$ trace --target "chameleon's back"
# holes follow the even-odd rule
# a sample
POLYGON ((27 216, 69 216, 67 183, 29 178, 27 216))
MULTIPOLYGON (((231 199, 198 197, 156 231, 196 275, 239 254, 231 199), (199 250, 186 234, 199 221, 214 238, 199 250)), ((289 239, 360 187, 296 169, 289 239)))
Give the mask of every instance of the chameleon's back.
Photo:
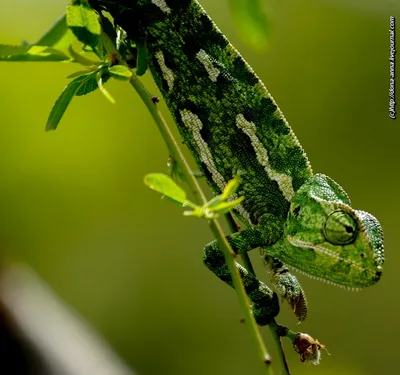
MULTIPOLYGON (((299 143, 285 119, 261 81, 206 14, 200 5, 195 0, 125 0, 116 5, 107 4, 106 8, 131 39, 141 43, 145 42, 149 52, 149 65, 155 80, 177 124, 184 141, 193 154, 200 169, 204 172, 214 191, 219 193, 230 179, 240 172, 243 181, 238 194, 245 197, 244 203, 238 210, 242 217, 255 224, 261 214, 270 213, 284 219, 294 194, 312 173, 309 163, 299 143)), ((101 5, 102 0, 91 1, 101 5)))

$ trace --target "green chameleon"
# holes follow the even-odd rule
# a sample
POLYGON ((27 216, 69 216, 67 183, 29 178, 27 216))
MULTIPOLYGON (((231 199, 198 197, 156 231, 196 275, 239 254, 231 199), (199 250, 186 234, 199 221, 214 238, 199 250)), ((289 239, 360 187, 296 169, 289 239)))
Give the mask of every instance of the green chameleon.
MULTIPOLYGON (((128 39, 141 46, 146 45, 148 53, 148 65, 185 142, 214 192, 220 195, 229 180, 240 174, 241 184, 237 194, 246 199, 233 211, 242 224, 242 230, 227 237, 232 249, 239 254, 260 247, 275 292, 289 302, 299 321, 305 320, 307 312, 307 302, 303 291, 296 278, 288 272, 287 265, 293 269, 335 285, 357 289, 374 284, 380 279, 384 258, 383 233, 379 222, 369 213, 353 209, 347 194, 334 180, 322 174, 313 174, 310 164, 298 140, 271 96, 255 73, 195 0, 90 0, 91 6, 100 12, 104 10, 110 13, 114 20, 126 33, 128 39)), ((238 263, 246 292, 253 304, 253 312, 258 324, 265 325, 280 312, 276 294, 238 263)), ((218 243, 214 241, 204 246, 203 261, 210 270, 222 280, 232 286, 231 276, 218 243)))

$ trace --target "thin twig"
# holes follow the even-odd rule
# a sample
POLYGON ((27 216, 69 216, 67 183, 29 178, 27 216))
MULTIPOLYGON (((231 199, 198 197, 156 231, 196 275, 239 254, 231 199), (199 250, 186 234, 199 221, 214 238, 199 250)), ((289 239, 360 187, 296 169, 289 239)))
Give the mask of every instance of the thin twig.
MULTIPOLYGON (((269 325, 273 339, 275 343, 278 350, 278 356, 279 356, 282 368, 282 375, 290 375, 290 372, 280 338, 279 329, 280 327, 274 318, 269 325)), ((242 254, 240 254, 242 261, 244 267, 256 277, 256 275, 250 259, 247 252, 242 254)), ((225 215, 228 225, 232 232, 236 232, 240 229, 237 224, 232 215, 232 213, 228 213, 230 214, 225 215)))
POLYGON ((290 372, 286 359, 282 344, 278 330, 278 326, 274 318, 273 320, 269 323, 269 327, 272 335, 277 347, 280 360, 282 368, 282 374, 285 375, 291 375, 290 372))
POLYGON ((160 132, 167 146, 170 156, 177 162, 185 177, 193 196, 195 203, 202 205, 206 203, 207 199, 198 182, 194 176, 189 165, 186 160, 174 136, 153 99, 153 97, 147 90, 135 74, 134 73, 129 82, 136 91, 148 109, 160 132))
MULTIPOLYGON (((233 284, 237 294, 245 319, 246 323, 258 352, 259 357, 264 365, 265 374, 270 374, 270 370, 271 358, 266 348, 251 310, 250 303, 244 287, 237 267, 235 261, 236 255, 231 248, 219 223, 216 219, 211 219, 209 223, 210 228, 221 247, 225 258, 226 263, 231 273, 233 284)), ((171 155, 178 164, 185 176, 188 184, 193 193, 199 197, 204 205, 206 202, 205 195, 192 172, 172 133, 157 106, 152 99, 152 97, 145 88, 134 73, 130 82, 143 101, 157 125, 167 145, 169 151, 171 155)))
MULTIPOLYGON (((240 305, 243 311, 245 321, 258 352, 259 357, 264 365, 264 371, 266 375, 271 374, 271 358, 266 348, 251 310, 249 299, 247 295, 235 261, 236 255, 230 246, 220 225, 216 219, 208 220, 210 228, 218 242, 224 255, 226 263, 231 273, 232 281, 238 297, 240 305)), ((206 197, 183 154, 179 147, 178 143, 154 101, 152 96, 143 85, 134 72, 132 72, 132 76, 129 81, 144 103, 157 126, 166 144, 171 156, 178 164, 194 196, 195 201, 204 205, 207 201, 206 197)), ((129 68, 128 65, 116 49, 107 34, 103 34, 104 42, 108 52, 117 56, 120 63, 129 68)))

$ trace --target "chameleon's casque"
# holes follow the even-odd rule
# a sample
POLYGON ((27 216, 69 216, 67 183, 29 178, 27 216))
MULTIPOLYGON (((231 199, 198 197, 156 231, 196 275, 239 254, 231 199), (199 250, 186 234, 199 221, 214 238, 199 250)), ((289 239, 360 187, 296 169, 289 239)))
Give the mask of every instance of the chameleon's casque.
MULTIPOLYGON (((184 140, 215 193, 220 193, 228 181, 240 173, 242 181, 238 194, 245 198, 235 212, 246 228, 227 237, 234 251, 239 253, 260 247, 276 292, 288 301, 300 321, 305 318, 307 307, 305 296, 296 278, 290 274, 284 263, 304 273, 339 285, 355 288, 371 285, 380 279, 384 257, 382 228, 374 217, 364 212, 352 209, 347 195, 340 186, 328 177, 313 173, 302 147, 271 96, 251 68, 229 42, 195 0, 91 0, 90 4, 99 11, 106 10, 127 34, 127 38, 138 45, 147 47, 149 67, 184 140)), ((268 287, 239 265, 246 291, 253 302, 253 310, 259 324, 265 324, 280 311, 275 296, 268 287)), ((219 277, 232 286, 231 277, 218 244, 214 241, 206 246, 203 253, 204 263, 219 277)))

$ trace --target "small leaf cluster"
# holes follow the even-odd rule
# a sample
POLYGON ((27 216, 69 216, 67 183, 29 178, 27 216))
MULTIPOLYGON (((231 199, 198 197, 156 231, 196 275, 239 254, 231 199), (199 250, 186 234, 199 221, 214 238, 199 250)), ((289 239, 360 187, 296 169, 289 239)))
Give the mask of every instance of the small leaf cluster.
MULTIPOLYGON (((85 95, 98 89, 112 103, 116 102, 103 85, 111 78, 128 81, 133 77, 131 69, 135 68, 138 76, 143 75, 147 69, 148 52, 145 42, 134 42, 128 39, 124 30, 112 23, 108 17, 100 10, 92 8, 88 0, 71 0, 64 15, 58 19, 46 33, 34 43, 23 42, 20 46, 0 44, 0 61, 15 62, 62 62, 77 63, 84 66, 85 70, 80 70, 66 77, 72 79, 64 89, 52 108, 46 124, 46 130, 55 130, 60 122, 73 97, 85 95), (79 52, 73 47, 80 43, 79 52)), ((247 39, 254 44, 261 45, 266 39, 266 24, 259 0, 230 0, 234 17, 240 26, 247 39)))
POLYGON ((160 193, 169 200, 183 207, 189 207, 192 211, 184 211, 184 216, 192 216, 201 217, 207 219, 214 219, 229 212, 243 201, 244 197, 235 198, 235 194, 240 184, 240 179, 238 175, 227 183, 222 194, 216 196, 201 206, 195 204, 187 199, 186 192, 170 177, 161 173, 152 173, 145 176, 144 181, 147 186, 160 193))
POLYGON ((13 62, 65 62, 81 64, 85 68, 66 77, 72 79, 64 89, 52 108, 46 124, 46 130, 55 130, 64 114, 73 97, 86 95, 98 89, 112 103, 116 102, 103 85, 111 78, 126 81, 130 80, 133 73, 131 69, 135 68, 138 75, 144 74, 147 68, 147 51, 145 46, 137 46, 131 41, 127 39, 125 33, 102 14, 91 8, 87 0, 72 0, 66 10, 66 14, 59 18, 45 34, 36 43, 29 43, 25 42, 18 46, 0 44, 0 61, 13 62))

